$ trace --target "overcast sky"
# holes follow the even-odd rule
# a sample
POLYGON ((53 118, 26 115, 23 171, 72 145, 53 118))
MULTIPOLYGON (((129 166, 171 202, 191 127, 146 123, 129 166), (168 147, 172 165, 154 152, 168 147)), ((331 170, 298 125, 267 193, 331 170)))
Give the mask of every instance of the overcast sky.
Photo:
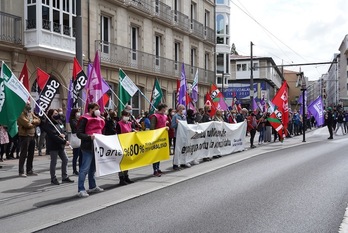
MULTIPOLYGON (((263 56, 272 57, 277 65, 295 63, 293 64, 324 62, 332 61, 334 54, 339 53, 338 49, 346 34, 348 34, 348 0, 239 0, 230 0, 231 12, 230 28, 231 42, 235 44, 239 55, 250 55, 250 41, 254 43, 253 50, 253 56, 263 56), (244 11, 256 20, 252 20, 244 11)), ((316 66, 302 66, 301 69, 310 80, 315 80, 321 77, 322 74, 327 72, 329 65, 318 65, 316 66)), ((290 70, 299 71, 300 67, 286 67, 290 70)))

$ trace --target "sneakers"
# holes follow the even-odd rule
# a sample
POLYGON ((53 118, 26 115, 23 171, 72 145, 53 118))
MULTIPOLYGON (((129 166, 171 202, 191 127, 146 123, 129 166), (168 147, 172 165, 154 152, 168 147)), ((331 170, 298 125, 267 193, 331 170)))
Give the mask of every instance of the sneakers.
POLYGON ((187 168, 190 168, 191 166, 191 164, 189 163, 185 163, 187 164, 183 164, 179 167, 187 168))
POLYGON ((57 179, 53 179, 52 181, 51 179, 51 184, 57 185, 61 185, 60 184, 57 179))
POLYGON ((89 196, 89 194, 84 190, 80 191, 79 191, 77 195, 79 196, 77 197, 84 198, 89 196))
POLYGON ((95 188, 91 189, 88 190, 88 193, 97 193, 102 192, 105 190, 97 186, 95 188))
POLYGON ((192 163, 194 165, 198 165, 199 163, 199 161, 195 160, 193 160, 192 163))
POLYGON ((27 176, 27 175, 23 173, 19 173, 19 177, 26 178, 27 176))
POLYGON ((79 174, 79 172, 78 171, 74 171, 73 174, 74 175, 78 176, 79 174))
POLYGON ((177 165, 173 165, 173 169, 174 171, 178 171, 181 170, 179 166, 177 165))
POLYGON ((28 172, 27 171, 27 176, 38 176, 38 173, 36 173, 32 171, 28 172))
POLYGON ((63 184, 64 183, 74 183, 74 180, 72 180, 68 177, 64 179, 62 179, 63 184))

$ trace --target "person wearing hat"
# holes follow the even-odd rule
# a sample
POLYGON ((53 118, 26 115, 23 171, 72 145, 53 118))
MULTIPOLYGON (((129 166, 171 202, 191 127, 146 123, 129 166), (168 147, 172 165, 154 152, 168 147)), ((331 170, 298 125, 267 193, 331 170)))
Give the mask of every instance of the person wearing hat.
POLYGON ((327 126, 330 136, 328 139, 333 139, 333 127, 334 119, 332 109, 333 108, 329 107, 328 106, 327 111, 325 115, 325 123, 327 126))

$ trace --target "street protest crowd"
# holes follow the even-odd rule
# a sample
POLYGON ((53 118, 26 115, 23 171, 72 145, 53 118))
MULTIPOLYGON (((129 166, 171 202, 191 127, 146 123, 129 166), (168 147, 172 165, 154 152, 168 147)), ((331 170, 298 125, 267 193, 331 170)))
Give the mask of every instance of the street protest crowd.
MULTIPOLYGON (((342 134, 347 134, 348 112, 343 110, 341 106, 324 109, 320 96, 308 106, 308 113, 304 114, 288 108, 287 98, 288 94, 286 80, 271 101, 266 102, 264 98, 260 99, 258 103, 253 103, 250 110, 243 108, 235 99, 229 107, 219 89, 212 83, 210 92, 205 97, 205 103, 203 108, 196 108, 195 104, 198 99, 198 74, 195 78, 191 96, 187 93, 185 69, 183 63, 180 83, 178 79, 176 109, 169 108, 163 101, 163 95, 157 78, 155 81, 150 103, 149 111, 142 110, 138 116, 134 116, 130 104, 133 95, 138 92, 147 99, 141 91, 131 80, 122 69, 119 69, 119 97, 106 85, 101 76, 98 51, 88 79, 78 62, 74 58, 73 76, 69 90, 68 103, 64 113, 63 108, 55 109, 49 107, 60 85, 45 72, 37 68, 37 83, 40 90, 39 97, 36 101, 30 96, 28 84, 28 72, 25 64, 20 76, 26 78, 27 81, 20 82, 7 65, 3 62, 1 67, 0 88, 0 152, 0 161, 15 159, 19 159, 18 168, 18 176, 24 178, 38 175, 34 168, 34 154, 36 149, 39 156, 50 155, 50 167, 51 185, 60 185, 56 175, 56 168, 58 157, 61 161, 61 183, 72 183, 76 181, 69 177, 67 150, 72 150, 72 175, 78 176, 78 197, 88 197, 90 192, 100 192, 104 190, 97 185, 95 177, 96 171, 95 144, 99 139, 99 135, 121 135, 133 132, 159 130, 164 129, 168 131, 164 137, 168 139, 169 147, 166 143, 152 145, 156 150, 165 147, 165 152, 168 157, 155 158, 139 165, 142 166, 152 164, 153 176, 160 177, 164 174, 160 168, 160 161, 169 158, 170 154, 176 154, 177 142, 182 143, 179 129, 184 121, 186 125, 197 125, 209 122, 217 122, 230 125, 245 122, 246 128, 245 134, 250 136, 250 149, 267 142, 283 141, 287 137, 297 136, 309 128, 327 125, 330 135, 328 139, 333 139, 333 135, 341 128, 342 134), (114 105, 115 109, 105 109, 105 90, 109 90, 119 99, 118 106, 114 105), (85 100, 79 97, 80 92, 86 87, 85 100), (31 108, 30 99, 35 103, 35 110, 31 108), (71 131, 69 137, 66 128, 67 122, 71 131), (85 181, 87 177, 89 189, 85 189, 85 181), (81 99, 85 109, 80 109, 81 99)), ((173 156, 173 170, 177 171, 204 162, 221 157, 221 151, 217 149, 212 156, 203 155, 188 161, 173 156)), ((117 169, 120 185, 133 184, 128 169, 121 169, 120 162, 117 169)), ((213 148, 240 145, 241 136, 232 142, 229 138, 224 138, 225 141, 216 141, 208 147, 213 148)), ((134 152, 134 144, 122 152, 125 154, 134 152)), ((198 144, 202 148, 207 148, 207 142, 198 144)), ((147 152, 149 148, 141 147, 142 152, 147 152)), ((159 155, 151 153, 152 157, 159 155)), ((233 133, 228 136, 233 137, 233 133)), ((125 168, 134 168, 130 166, 125 168)))
MULTIPOLYGON (((251 111, 243 108, 239 111, 233 110, 226 111, 218 110, 211 116, 211 106, 207 105, 195 112, 191 109, 185 110, 185 106, 180 105, 175 109, 169 108, 163 102, 158 105, 157 112, 151 115, 147 111, 143 111, 137 116, 132 116, 132 107, 128 104, 119 117, 116 111, 110 109, 101 114, 97 103, 89 103, 87 113, 83 114, 80 109, 72 109, 69 120, 72 135, 76 136, 80 142, 73 146, 72 175, 78 176, 78 196, 87 197, 89 192, 99 192, 104 191, 96 183, 94 176, 95 170, 93 147, 93 134, 98 133, 106 135, 111 135, 150 130, 163 127, 167 128, 170 146, 170 153, 174 154, 176 139, 176 129, 179 121, 185 121, 189 124, 196 124, 213 121, 224 122, 232 124, 247 121, 247 132, 250 136, 250 148, 256 148, 255 143, 259 145, 269 142, 274 142, 281 139, 280 135, 271 126, 269 120, 269 112, 251 111), (88 193, 84 187, 84 184, 87 174, 89 186, 88 193), (254 138, 258 132, 258 138, 254 138)), ((65 150, 70 144, 65 125, 66 117, 61 109, 48 109, 47 117, 40 117, 32 111, 28 103, 17 121, 19 130, 17 135, 10 137, 6 126, 0 125, 1 161, 19 159, 18 171, 20 177, 34 176, 38 175, 33 168, 34 150, 38 150, 38 156, 51 155, 50 172, 52 185, 60 185, 55 173, 58 155, 62 162, 61 171, 62 182, 75 182, 68 176, 68 158, 65 150), (24 167, 26 161, 26 173, 24 167)), ((302 117, 296 110, 289 113, 288 133, 287 138, 303 134, 303 128, 310 129, 317 126, 314 117, 309 117, 303 121, 302 117)), ((348 133, 348 112, 339 108, 327 109, 330 121, 326 124, 332 128, 332 133, 336 133, 341 128, 343 134, 348 133)), ((120 185, 125 185, 133 183, 129 176, 127 171, 120 171, 119 175, 120 185)), ((173 164, 173 170, 179 170, 199 164, 201 161, 196 160, 190 163, 182 164, 173 164)), ((159 177, 163 175, 159 162, 153 164, 153 175, 159 177)), ((203 158, 203 161, 210 161, 211 158, 203 158)), ((214 156, 213 158, 218 158, 221 156, 214 156)))

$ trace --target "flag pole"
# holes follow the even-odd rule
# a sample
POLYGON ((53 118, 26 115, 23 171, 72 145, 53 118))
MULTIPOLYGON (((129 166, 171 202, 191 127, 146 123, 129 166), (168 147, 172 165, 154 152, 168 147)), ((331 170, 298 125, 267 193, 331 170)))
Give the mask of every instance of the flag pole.
POLYGON ((156 111, 157 109, 151 102, 144 94, 139 88, 138 90, 143 97, 147 100, 151 107, 153 107, 156 111))
MULTIPOLYGON (((60 85, 70 92, 74 90, 71 90, 64 85, 60 83, 60 85)), ((84 100, 79 96, 77 96, 79 100, 80 99, 85 105, 86 101, 84 100)))
MULTIPOLYGON (((61 134, 62 134, 58 129, 47 115, 43 110, 41 107, 31 95, 29 93, 30 99, 32 99, 35 104, 40 110, 46 118, 53 126, 58 133, 61 134)), ((73 149, 71 145, 69 144, 70 149, 73 149)))

